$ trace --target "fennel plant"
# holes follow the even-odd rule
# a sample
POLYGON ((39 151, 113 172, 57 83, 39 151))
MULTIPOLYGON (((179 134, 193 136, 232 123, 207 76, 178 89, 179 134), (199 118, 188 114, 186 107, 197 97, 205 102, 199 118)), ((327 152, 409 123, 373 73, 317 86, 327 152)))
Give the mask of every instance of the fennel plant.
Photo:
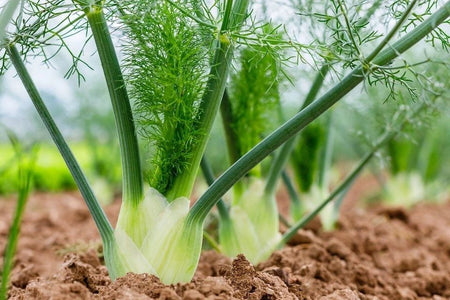
MULTIPOLYGON (((202 1, 108 1, 84 0, 45 2, 28 0, 24 2, 23 16, 14 20, 15 29, 7 33, 1 43, 5 51, 2 60, 2 73, 12 64, 66 163, 93 217, 103 242, 105 261, 112 280, 129 272, 155 274, 165 283, 187 282, 192 278, 200 256, 203 224, 210 211, 230 188, 276 149, 288 141, 362 82, 393 79, 387 70, 396 58, 428 36, 445 41, 449 37, 437 27, 448 20, 450 13, 450 2, 443 2, 428 18, 413 26, 395 42, 391 42, 415 2, 405 9, 396 24, 366 56, 360 48, 342 1, 335 1, 341 9, 350 46, 346 50, 351 58, 344 62, 344 70, 351 69, 332 88, 314 101, 305 104, 303 109, 257 144, 239 153, 240 157, 208 189, 190 209, 189 200, 210 132, 223 98, 236 48, 245 45, 257 50, 262 43, 267 49, 283 48, 293 50, 301 61, 303 51, 312 51, 313 47, 290 40, 273 39, 272 30, 259 32, 251 16, 250 0, 202 1), (114 112, 122 165, 122 204, 117 225, 114 229, 105 215, 83 173, 28 72, 24 59, 29 59, 31 53, 48 58, 49 42, 59 43, 61 49, 66 49, 76 61, 68 73, 83 78, 78 68, 81 54, 71 52, 64 40, 71 32, 88 29, 95 43, 114 112), (137 132, 143 133, 152 154, 151 159, 142 158, 139 150, 137 132), (115 46, 110 30, 113 26, 122 36, 122 48, 115 46), (150 163, 150 171, 147 175, 142 172, 142 163, 150 163), (117 49, 123 49, 123 64, 116 53, 117 49), (66 20, 53 24, 60 15, 66 16, 66 20)), ((285 161, 273 165, 267 185, 259 190, 263 195, 252 193, 250 188, 239 197, 243 210, 253 224, 254 232, 247 232, 249 239, 260 239, 254 245, 263 247, 248 250, 256 252, 254 263, 268 255, 290 236, 282 237, 278 232, 278 215, 274 199, 277 179, 282 172, 285 161), (265 222, 264 227, 254 226, 265 222)), ((344 183, 342 191, 372 156, 371 151, 344 183)), ((230 244, 235 247, 238 236, 236 230, 228 230, 230 244)), ((336 195, 332 195, 311 214, 316 213, 336 195)), ((7 24, 12 15, 2 12, 7 24)), ((338 54, 319 52, 319 57, 338 54)), ((238 242, 239 251, 248 246, 238 242)), ((381 147, 385 138, 373 148, 381 147)))

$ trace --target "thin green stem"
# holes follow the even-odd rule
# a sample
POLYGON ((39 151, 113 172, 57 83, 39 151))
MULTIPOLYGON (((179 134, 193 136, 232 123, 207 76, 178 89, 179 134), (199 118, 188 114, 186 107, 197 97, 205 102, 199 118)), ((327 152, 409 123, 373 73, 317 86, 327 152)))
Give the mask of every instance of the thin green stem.
POLYGON ((350 24, 346 11, 347 9, 345 5, 341 0, 337 0, 339 7, 344 18, 345 23, 347 28, 347 32, 355 50, 356 50, 358 55, 360 55, 360 51, 359 47, 356 42, 352 32, 353 31, 350 24))
POLYGON ((406 19, 407 18, 417 2, 417 0, 413 0, 408 6, 405 11, 395 25, 383 39, 379 45, 373 50, 365 60, 368 62, 372 61, 389 42, 397 32, 406 19))
POLYGON ((450 14, 450 0, 447 3, 427 19, 406 35, 395 43, 390 47, 382 51, 373 61, 373 66, 370 68, 361 66, 355 69, 340 82, 322 96, 282 125, 270 135, 254 147, 246 154, 242 157, 215 181, 194 205, 190 211, 188 218, 195 220, 204 220, 211 209, 215 204, 233 185, 237 181, 272 152, 296 134, 346 95, 363 81, 366 75, 376 70, 378 66, 382 66, 387 64, 421 40, 428 34, 448 18, 450 14))
POLYGON ((230 31, 236 32, 242 25, 247 16, 247 11, 249 4, 249 0, 229 0, 227 1, 233 2, 232 12, 230 17, 229 18, 230 20, 228 25, 227 23, 227 27, 222 26, 221 31, 221 32, 228 31, 232 30, 230 31))
MULTIPOLYGON (((201 168, 206 181, 208 185, 212 185, 215 180, 213 172, 211 167, 208 161, 204 155, 201 161, 201 168)), ((222 199, 220 199, 217 204, 218 212, 219 210, 219 215, 221 219, 227 219, 229 218, 229 214, 228 209, 226 205, 222 199)))
POLYGON ((215 240, 208 232, 204 231, 203 232, 203 236, 204 238, 216 252, 220 253, 222 252, 219 245, 215 240))
POLYGON ((185 9, 181 7, 181 6, 170 0, 166 0, 166 1, 177 9, 186 16, 194 21, 200 25, 204 26, 211 29, 216 29, 216 26, 207 22, 206 22, 195 16, 191 14, 185 9))
POLYGON ((282 224, 288 228, 290 228, 292 226, 286 218, 280 213, 279 214, 279 220, 282 224))
POLYGON ((104 243, 110 243, 113 237, 113 229, 104 212, 91 189, 84 174, 56 124, 49 112, 38 91, 27 70, 23 62, 17 49, 14 45, 8 44, 7 48, 8 54, 22 82, 36 109, 62 156, 83 197, 94 220, 104 243))
POLYGON ((328 188, 328 172, 331 166, 332 159, 333 145, 333 133, 332 120, 333 116, 331 111, 327 117, 326 124, 326 131, 325 144, 323 145, 323 149, 321 149, 321 155, 319 167, 318 181, 318 185, 321 190, 326 191, 328 188))
MULTIPOLYGON (((233 116, 232 107, 231 103, 227 89, 225 89, 223 97, 221 102, 220 109, 225 136, 229 159, 231 164, 235 163, 241 156, 241 152, 239 146, 239 138, 236 132, 231 125, 235 123, 233 116)), ((242 181, 238 181, 233 187, 234 195, 238 200, 242 194, 244 189, 242 181)))
POLYGON ((143 198, 143 183, 138 145, 131 107, 128 95, 118 60, 105 18, 101 7, 97 6, 93 6, 86 13, 87 18, 91 28, 98 51, 104 73, 110 96, 114 113, 119 140, 122 163, 123 195, 123 202, 130 203, 137 205, 143 198))
POLYGON ((225 33, 229 28, 230 18, 232 10, 233 0, 226 0, 224 10, 224 14, 223 21, 221 27, 220 33, 225 33))

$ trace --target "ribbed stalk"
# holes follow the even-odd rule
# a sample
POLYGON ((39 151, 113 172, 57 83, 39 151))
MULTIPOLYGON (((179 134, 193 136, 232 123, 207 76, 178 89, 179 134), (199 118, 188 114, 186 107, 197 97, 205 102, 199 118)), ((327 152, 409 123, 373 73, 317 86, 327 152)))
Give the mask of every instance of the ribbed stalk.
POLYGON ((113 229, 100 205, 92 191, 83 172, 53 119, 41 97, 25 66, 16 47, 10 44, 7 47, 8 54, 19 76, 40 117, 50 134, 53 140, 61 154, 85 201, 99 231, 104 244, 110 243, 113 238, 113 229))
MULTIPOLYGON (((240 157, 241 152, 239 148, 239 138, 236 133, 232 126, 234 122, 231 103, 227 89, 225 89, 223 97, 221 102, 220 109, 222 120, 226 141, 228 155, 230 163, 231 164, 235 163, 240 157)), ((238 181, 233 187, 234 196, 237 200, 241 197, 244 190, 244 187, 242 181, 238 181)))
POLYGON ((111 100, 119 139, 119 145, 121 154, 122 164, 123 198, 124 203, 130 203, 136 206, 143 198, 143 183, 138 145, 131 107, 120 66, 104 15, 100 6, 93 6, 85 12, 94 37, 111 100))
POLYGON ((374 59, 371 65, 366 65, 358 67, 325 94, 286 122, 242 157, 234 164, 219 178, 215 182, 200 198, 194 205, 190 211, 189 218, 192 219, 204 220, 208 213, 218 200, 221 197, 244 175, 277 148, 296 134, 341 99, 363 81, 365 77, 378 68, 387 64, 421 40, 428 34, 448 18, 450 14, 450 1, 423 22, 412 31, 383 51, 374 59))

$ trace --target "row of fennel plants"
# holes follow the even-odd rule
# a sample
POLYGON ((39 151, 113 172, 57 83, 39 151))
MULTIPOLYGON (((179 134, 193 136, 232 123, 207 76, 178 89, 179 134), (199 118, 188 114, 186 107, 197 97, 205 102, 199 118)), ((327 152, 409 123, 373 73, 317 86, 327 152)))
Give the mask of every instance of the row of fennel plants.
MULTIPOLYGON (((357 50, 357 57, 344 64, 350 70, 335 86, 314 101, 315 96, 295 115, 257 144, 253 141, 248 146, 240 139, 235 146, 229 146, 230 153, 236 152, 233 165, 215 181, 190 209, 189 200, 214 119, 228 94, 224 92, 229 85, 232 97, 238 88, 228 78, 236 49, 242 44, 257 52, 288 48, 301 56, 304 50, 312 51, 312 47, 288 40, 284 42, 269 25, 261 26, 254 22, 248 0, 207 1, 116 1, 75 0, 69 6, 64 2, 26 1, 20 6, 18 19, 13 18, 19 1, 9 1, 1 16, 0 29, 1 45, 5 50, 2 61, 3 71, 12 64, 66 163, 93 217, 102 238, 106 265, 112 280, 129 272, 156 274, 164 283, 186 282, 192 278, 200 256, 204 221, 211 210, 217 203, 221 212, 221 245, 230 256, 243 251, 255 264, 287 241, 297 229, 319 212, 324 206, 345 190, 378 149, 395 135, 404 122, 397 123, 394 130, 387 131, 374 145, 372 149, 336 190, 314 210, 300 220, 282 236, 278 232, 278 214, 274 200, 276 183, 285 165, 285 158, 274 158, 265 188, 260 189, 261 195, 252 190, 252 180, 237 189, 230 209, 219 199, 245 175, 259 172, 252 169, 279 147, 288 141, 362 82, 381 74, 386 66, 390 66, 397 57, 436 30, 440 24, 446 22, 450 13, 450 2, 446 2, 425 20, 406 33, 395 42, 391 41, 409 15, 417 1, 413 1, 399 16, 396 24, 367 55, 363 55, 353 36, 354 30, 349 22, 346 6, 340 1, 332 1, 340 11, 350 44, 357 50), (24 58, 33 50, 45 56, 48 41, 70 35, 72 27, 77 30, 90 27, 99 55, 115 118, 121 153, 123 191, 121 208, 117 225, 112 228, 75 158, 48 110, 24 63, 24 58), (143 174, 135 121, 140 131, 151 145, 150 173, 143 174), (107 21, 120 24, 118 30, 122 33, 124 59, 122 66, 119 61, 107 21), (68 14, 67 23, 52 23, 63 11, 68 14), (16 28, 11 32, 4 29, 12 17, 16 28), (37 26, 43 30, 34 33, 38 37, 25 34, 37 26), (133 113, 130 98, 135 102, 133 113)), ((248 60, 242 51, 242 68, 248 60)), ((325 65, 331 60, 328 52, 325 65)), ((267 72, 273 62, 269 60, 267 72)), ((442 40, 448 37, 439 33, 442 40)))

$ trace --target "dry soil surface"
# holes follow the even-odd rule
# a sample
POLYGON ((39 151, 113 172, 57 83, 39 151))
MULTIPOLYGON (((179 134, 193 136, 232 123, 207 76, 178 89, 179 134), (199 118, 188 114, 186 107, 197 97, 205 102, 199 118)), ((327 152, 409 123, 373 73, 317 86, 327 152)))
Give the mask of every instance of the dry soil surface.
MULTIPOLYGON (((400 208, 375 208, 363 210, 347 203, 335 232, 321 232, 316 222, 299 232, 290 245, 276 252, 266 261, 254 267, 242 255, 233 260, 211 251, 206 251, 202 254, 198 270, 190 283, 165 286, 154 276, 143 274, 130 274, 113 282, 108 277, 106 268, 102 263, 100 240, 89 214, 78 193, 60 194, 36 194, 31 197, 25 215, 12 277, 10 299, 254 299, 450 299, 450 203, 437 205, 421 204, 408 211, 400 208)), ((0 199, 0 256, 3 252, 14 204, 10 199, 0 199)), ((116 203, 106 208, 107 213, 114 224, 120 204, 116 203)))

